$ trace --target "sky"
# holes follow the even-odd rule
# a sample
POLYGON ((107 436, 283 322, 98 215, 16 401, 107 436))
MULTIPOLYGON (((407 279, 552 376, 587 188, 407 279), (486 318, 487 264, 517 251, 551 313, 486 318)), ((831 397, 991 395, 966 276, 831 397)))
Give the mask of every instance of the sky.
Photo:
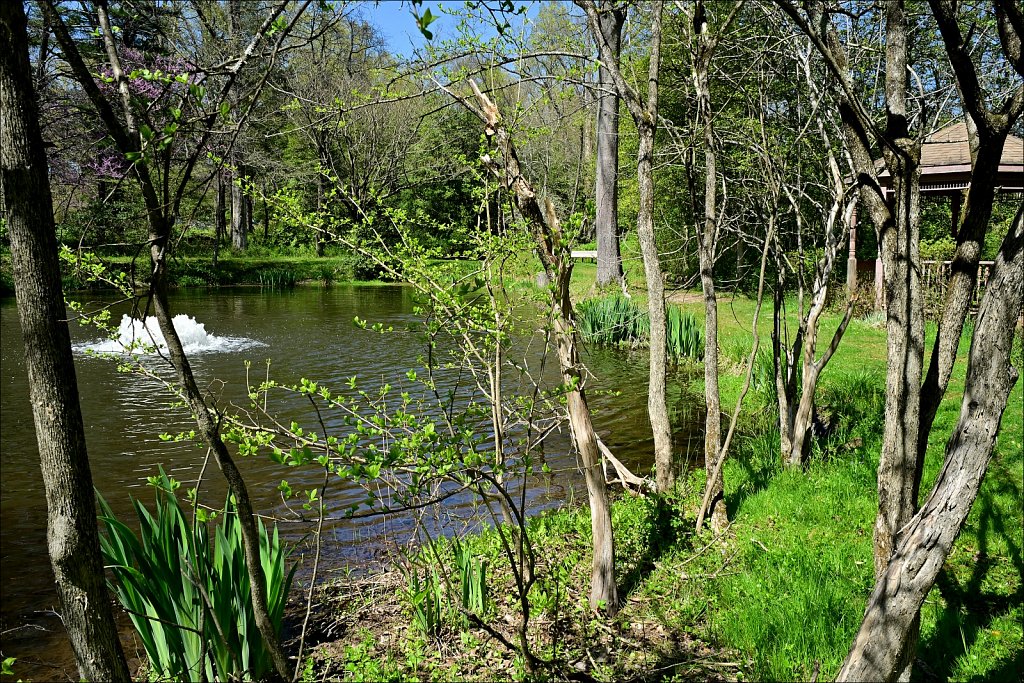
MULTIPOLYGON (((415 49, 424 47, 428 42, 420 31, 415 22, 412 3, 408 0, 367 0, 360 9, 362 17, 380 30, 393 54, 411 56, 415 49)), ((421 5, 415 8, 421 15, 428 9, 437 19, 428 26, 435 40, 455 38, 458 24, 458 18, 445 14, 443 8, 461 9, 464 5, 463 0, 424 0, 421 5)), ((529 16, 535 16, 540 4, 527 0, 520 1, 527 6, 529 16)))
MULTIPOLYGON (((368 22, 378 28, 386 40, 391 52, 409 57, 416 48, 424 47, 427 42, 415 23, 412 4, 407 0, 381 0, 377 2, 365 2, 361 13, 368 22)), ((448 36, 453 33, 456 23, 451 16, 443 14, 439 5, 455 6, 451 1, 447 3, 427 0, 417 9, 421 13, 428 8, 438 19, 429 26, 435 38, 448 36)))

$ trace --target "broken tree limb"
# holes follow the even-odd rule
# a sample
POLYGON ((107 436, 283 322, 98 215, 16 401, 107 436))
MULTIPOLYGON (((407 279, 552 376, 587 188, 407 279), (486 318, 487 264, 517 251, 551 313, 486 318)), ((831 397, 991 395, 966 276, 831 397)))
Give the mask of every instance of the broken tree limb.
POLYGON ((654 492, 656 488, 653 482, 649 479, 633 474, 622 462, 618 460, 600 438, 597 438, 597 444, 600 451, 604 457, 613 467, 615 471, 624 487, 628 489, 632 487, 642 492, 654 492))

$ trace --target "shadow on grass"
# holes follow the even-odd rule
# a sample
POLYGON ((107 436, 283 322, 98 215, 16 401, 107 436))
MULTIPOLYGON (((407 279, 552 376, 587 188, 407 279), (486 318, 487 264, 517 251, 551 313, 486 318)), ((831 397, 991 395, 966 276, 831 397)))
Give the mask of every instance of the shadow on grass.
MULTIPOLYGON (((948 566, 943 568, 935 584, 946 603, 931 634, 919 646, 918 659, 927 663, 924 667, 915 667, 916 680, 947 680, 954 674, 957 660, 971 649, 983 631, 998 617, 1024 601, 1024 585, 1018 580, 1014 592, 983 592, 982 587, 994 563, 988 553, 990 533, 995 533, 1005 542, 1017 576, 1024 576, 1024 559, 1021 548, 1015 543, 1006 526, 1004 519, 995 511, 992 492, 983 490, 976 503, 981 511, 978 523, 978 547, 970 577, 962 585, 948 566)), ((1020 680, 1022 651, 1018 649, 984 674, 975 676, 970 680, 1020 680)), ((1018 489, 1012 482, 1004 481, 1001 485, 1018 489)), ((1016 490, 1016 500, 1021 493, 1016 490)))
POLYGON ((748 498, 766 489, 773 478, 781 469, 779 450, 779 433, 777 429, 772 429, 746 441, 739 449, 734 458, 734 462, 742 468, 744 476, 739 486, 730 495, 727 488, 727 508, 734 519, 743 511, 744 504, 748 498))
POLYGON ((651 573, 660 559, 671 549, 677 549, 690 543, 695 520, 689 517, 684 517, 674 498, 658 496, 651 499, 651 505, 645 507, 644 519, 634 519, 631 527, 619 523, 616 541, 618 548, 617 557, 626 556, 629 568, 620 579, 618 586, 620 601, 624 602, 651 573), (638 529, 643 537, 630 544, 630 534, 638 529), (633 545, 637 550, 631 551, 625 546, 633 545))

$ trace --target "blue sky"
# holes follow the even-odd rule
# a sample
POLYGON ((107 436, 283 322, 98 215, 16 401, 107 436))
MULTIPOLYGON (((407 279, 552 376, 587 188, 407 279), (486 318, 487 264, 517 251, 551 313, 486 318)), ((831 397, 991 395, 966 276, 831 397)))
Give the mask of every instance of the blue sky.
MULTIPOLYGON (((392 53, 410 57, 415 49, 424 47, 427 42, 416 25, 413 13, 413 4, 408 0, 381 0, 365 2, 361 8, 362 17, 381 31, 392 53)), ((459 20, 443 12, 442 8, 462 9, 464 4, 463 0, 425 0, 416 10, 422 14, 427 8, 437 18, 428 28, 434 35, 434 40, 454 38, 459 20)), ((520 0, 515 4, 528 6, 528 16, 535 17, 539 8, 539 3, 528 0, 520 0)), ((513 20, 513 26, 523 19, 513 20)))
MULTIPOLYGON (((407 0, 382 0, 378 2, 367 2, 362 8, 363 17, 382 32, 392 53, 410 56, 415 48, 423 47, 427 42, 416 25, 413 15, 413 5, 407 0)), ((417 10, 422 13, 428 7, 432 14, 438 17, 430 26, 435 39, 439 38, 452 37, 457 23, 453 18, 443 13, 439 6, 444 5, 452 7, 461 6, 462 2, 439 2, 435 0, 426 0, 417 10)))

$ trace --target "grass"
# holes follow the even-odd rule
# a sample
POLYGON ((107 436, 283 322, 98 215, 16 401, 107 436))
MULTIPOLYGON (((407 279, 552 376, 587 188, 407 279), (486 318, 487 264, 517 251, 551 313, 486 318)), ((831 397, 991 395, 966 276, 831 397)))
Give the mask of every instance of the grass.
MULTIPOLYGON (((618 580, 623 607, 615 620, 594 619, 586 604, 590 562, 588 510, 573 504, 531 520, 530 529, 539 554, 538 581, 529 597, 534 611, 531 638, 536 650, 558 663, 536 678, 563 677, 574 669, 599 680, 677 680, 706 679, 801 680, 834 678, 846 655, 873 584, 872 533, 877 506, 876 475, 883 424, 885 377, 885 331, 876 319, 853 320, 819 387, 818 408, 832 419, 832 433, 815 441, 808 469, 795 472, 780 466, 771 382, 750 393, 743 408, 738 435, 724 471, 727 505, 733 524, 722 538, 691 534, 704 476, 699 469, 682 478, 677 494, 661 501, 623 496, 613 502, 618 580)), ((1024 601, 1024 436, 1022 432, 1024 393, 1019 382, 1012 392, 992 461, 978 498, 937 583, 925 601, 914 680, 1014 681, 1022 670, 1024 601)), ((321 645, 313 668, 319 677, 357 670, 398 679, 526 678, 516 658, 480 631, 444 630, 436 643, 410 636, 408 606, 376 603, 372 608, 382 619, 360 617, 365 607, 349 583, 326 593, 331 618, 353 624, 351 635, 321 645), (357 630, 369 620, 372 631, 357 630)), ((732 406, 743 384, 742 369, 751 344, 752 300, 725 294, 719 300, 723 406, 732 406)), ((922 499, 935 480, 962 400, 967 344, 961 343, 959 362, 935 422, 925 464, 922 499)), ((491 566, 488 589, 495 598, 491 624, 506 631, 518 617, 494 532, 485 530, 462 541, 491 566)), ((573 294, 578 301, 595 294, 592 264, 580 264, 574 273, 573 294)), ((759 325, 762 347, 755 379, 767 371, 771 317, 763 314, 759 325)), ((702 319, 703 301, 683 296, 680 309, 702 319)), ((822 320, 821 337, 828 339, 841 320, 837 312, 822 320)), ((701 374, 688 373, 691 394, 700 396, 701 374)), ((643 310, 644 292, 631 285, 634 305, 643 310)), ((1013 357, 1021 364, 1021 341, 1019 333, 1013 357)), ((928 327, 927 344, 934 342, 934 328, 928 327)))
MULTIPOLYGON (((173 256, 169 262, 168 276, 171 287, 213 287, 247 285, 273 289, 287 289, 301 283, 329 286, 336 283, 349 283, 379 280, 380 274, 355 254, 333 253, 320 257, 304 252, 285 252, 254 248, 243 254, 225 249, 220 253, 215 267, 212 252, 173 256)), ((137 286, 148 284, 149 258, 147 253, 141 251, 137 257, 122 255, 105 255, 100 258, 111 272, 123 272, 134 278, 137 286)), ((13 283, 10 256, 8 249, 0 248, 0 296, 13 295, 13 283)), ((71 268, 64 267, 63 281, 65 292, 106 286, 89 281, 87 277, 71 268)))

